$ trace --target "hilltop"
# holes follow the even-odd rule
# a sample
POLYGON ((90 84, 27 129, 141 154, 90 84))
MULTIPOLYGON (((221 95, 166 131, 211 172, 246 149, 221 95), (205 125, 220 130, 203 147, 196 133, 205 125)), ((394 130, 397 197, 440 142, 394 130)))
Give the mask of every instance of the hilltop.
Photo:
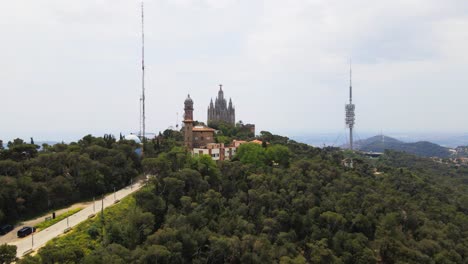
POLYGON ((447 158, 452 156, 450 149, 431 142, 426 141, 422 141, 410 143, 403 142, 394 138, 382 135, 378 135, 364 140, 360 140, 355 142, 355 148, 362 151, 371 152, 383 152, 386 150, 392 150, 404 152, 424 157, 432 157, 447 158))
POLYGON ((164 149, 159 147, 152 157, 143 158, 141 165, 144 173, 152 175, 147 186, 106 214, 104 218, 96 218, 85 223, 69 234, 51 242, 34 257, 24 259, 24 263, 330 263, 465 263, 468 259, 468 167, 457 167, 401 152, 387 151, 377 160, 334 148, 316 148, 268 133, 262 133, 262 140, 268 139, 269 145, 247 144, 241 145, 234 159, 215 163, 209 156, 192 157, 187 150, 167 141, 164 149), (354 168, 343 166, 343 160, 353 157, 354 168))

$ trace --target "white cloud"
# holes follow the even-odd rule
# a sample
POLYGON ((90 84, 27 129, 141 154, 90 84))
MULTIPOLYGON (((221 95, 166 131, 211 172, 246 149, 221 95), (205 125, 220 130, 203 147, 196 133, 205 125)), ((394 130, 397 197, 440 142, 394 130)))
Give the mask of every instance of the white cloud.
MULTIPOLYGON (((358 130, 438 130, 467 131, 468 117, 460 114, 468 93, 464 88, 468 82, 467 71, 468 18, 466 1, 425 1, 421 0, 377 1, 366 0, 346 1, 295 0, 291 1, 267 0, 165 0, 161 1, 145 1, 147 69, 148 127, 156 132, 174 124, 176 111, 180 113, 186 93, 190 92, 195 100, 196 117, 202 120, 206 118, 205 110, 210 98, 215 96, 218 82, 225 84, 226 94, 234 99, 239 119, 258 124, 259 128, 277 132, 330 131, 343 129, 343 105, 347 97, 348 61, 353 58, 358 130)), ((5 3, 0 11, 0 31, 2 35, 0 54, 0 88, 3 99, 1 121, 6 128, 0 138, 35 135, 46 137, 48 129, 77 138, 85 131, 92 133, 136 131, 138 126, 138 101, 140 90, 140 23, 139 1, 110 0, 88 1, 62 1, 58 0, 34 1, 19 0, 5 3)))

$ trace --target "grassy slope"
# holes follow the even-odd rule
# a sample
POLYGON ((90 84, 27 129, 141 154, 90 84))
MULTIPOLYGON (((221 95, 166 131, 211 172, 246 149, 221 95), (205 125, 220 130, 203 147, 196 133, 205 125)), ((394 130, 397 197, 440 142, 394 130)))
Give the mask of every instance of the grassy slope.
POLYGON ((55 219, 50 219, 52 220, 42 222, 36 225, 35 227, 42 230, 55 224, 68 217, 77 213, 83 209, 84 208, 77 208, 70 210, 62 214, 57 216, 55 219))
MULTIPOLYGON (((97 214, 94 218, 88 220, 76 226, 70 233, 56 238, 47 243, 46 247, 38 251, 40 256, 42 250, 48 250, 52 248, 56 250, 62 250, 65 252, 73 253, 74 248, 83 248, 86 255, 93 250, 99 248, 101 244, 102 221, 101 214, 97 214), (97 234, 92 238, 93 234, 97 234)), ((125 212, 130 208, 135 207, 135 201, 132 194, 121 200, 121 202, 109 208, 104 211, 104 221, 119 222, 126 215, 125 212)))

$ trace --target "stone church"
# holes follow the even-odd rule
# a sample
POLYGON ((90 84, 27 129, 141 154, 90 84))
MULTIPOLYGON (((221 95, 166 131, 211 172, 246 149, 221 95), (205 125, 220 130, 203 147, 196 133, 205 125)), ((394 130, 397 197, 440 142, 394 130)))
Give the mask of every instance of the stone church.
MULTIPOLYGON (((235 141, 227 146, 223 143, 215 143, 215 129, 202 125, 196 125, 196 122, 193 120, 194 102, 189 94, 184 102, 184 122, 183 130, 184 144, 187 148, 194 156, 209 155, 214 160, 229 160, 234 157, 240 144, 247 143, 247 141, 235 141)), ((228 107, 227 106, 221 86, 214 106, 212 101, 208 110, 208 122, 213 121, 223 121, 231 124, 235 124, 235 112, 230 99, 228 107)), ((244 125, 240 124, 243 128, 249 130, 254 136, 255 132, 255 125, 249 124, 244 125)), ((257 143, 254 140, 250 142, 257 143)), ((259 144, 262 144, 261 140, 259 144)))
POLYGON ((194 108, 193 107, 194 103, 189 94, 184 102, 184 121, 183 119, 184 126, 183 130, 184 136, 184 140, 185 146, 189 149, 201 147, 215 142, 214 136, 215 130, 211 128, 204 126, 194 126, 193 113, 194 108))
POLYGON ((217 97, 214 104, 212 98, 208 109, 208 113, 207 124, 209 125, 214 122, 224 122, 228 124, 235 125, 235 110, 232 103, 232 99, 229 99, 229 105, 224 97, 224 93, 222 89, 222 85, 220 85, 220 89, 217 97))

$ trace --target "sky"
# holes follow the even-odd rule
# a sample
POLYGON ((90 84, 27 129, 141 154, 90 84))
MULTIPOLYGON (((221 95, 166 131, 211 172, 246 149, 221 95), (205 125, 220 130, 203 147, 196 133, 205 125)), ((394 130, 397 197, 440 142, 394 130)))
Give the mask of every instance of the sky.
MULTIPOLYGON (((147 131, 157 133, 181 121, 184 100, 189 93, 194 101, 194 118, 206 122, 208 102, 216 97, 219 84, 223 84, 225 97, 231 97, 236 108, 236 120, 256 124, 257 131, 264 130, 288 136, 312 133, 341 133, 344 129, 344 108, 348 95, 350 58, 352 62, 354 101, 356 105, 356 132, 405 131, 416 133, 468 133, 467 97, 468 91, 468 1, 462 0, 353 0, 349 1, 315 0, 145 0, 145 42, 147 131)), ((0 139, 7 141, 18 137, 28 139, 65 141, 76 140, 87 134, 100 135, 138 132, 141 85, 141 22, 140 1, 120 0, 67 1, 59 0, 0 0, 0 139)))

